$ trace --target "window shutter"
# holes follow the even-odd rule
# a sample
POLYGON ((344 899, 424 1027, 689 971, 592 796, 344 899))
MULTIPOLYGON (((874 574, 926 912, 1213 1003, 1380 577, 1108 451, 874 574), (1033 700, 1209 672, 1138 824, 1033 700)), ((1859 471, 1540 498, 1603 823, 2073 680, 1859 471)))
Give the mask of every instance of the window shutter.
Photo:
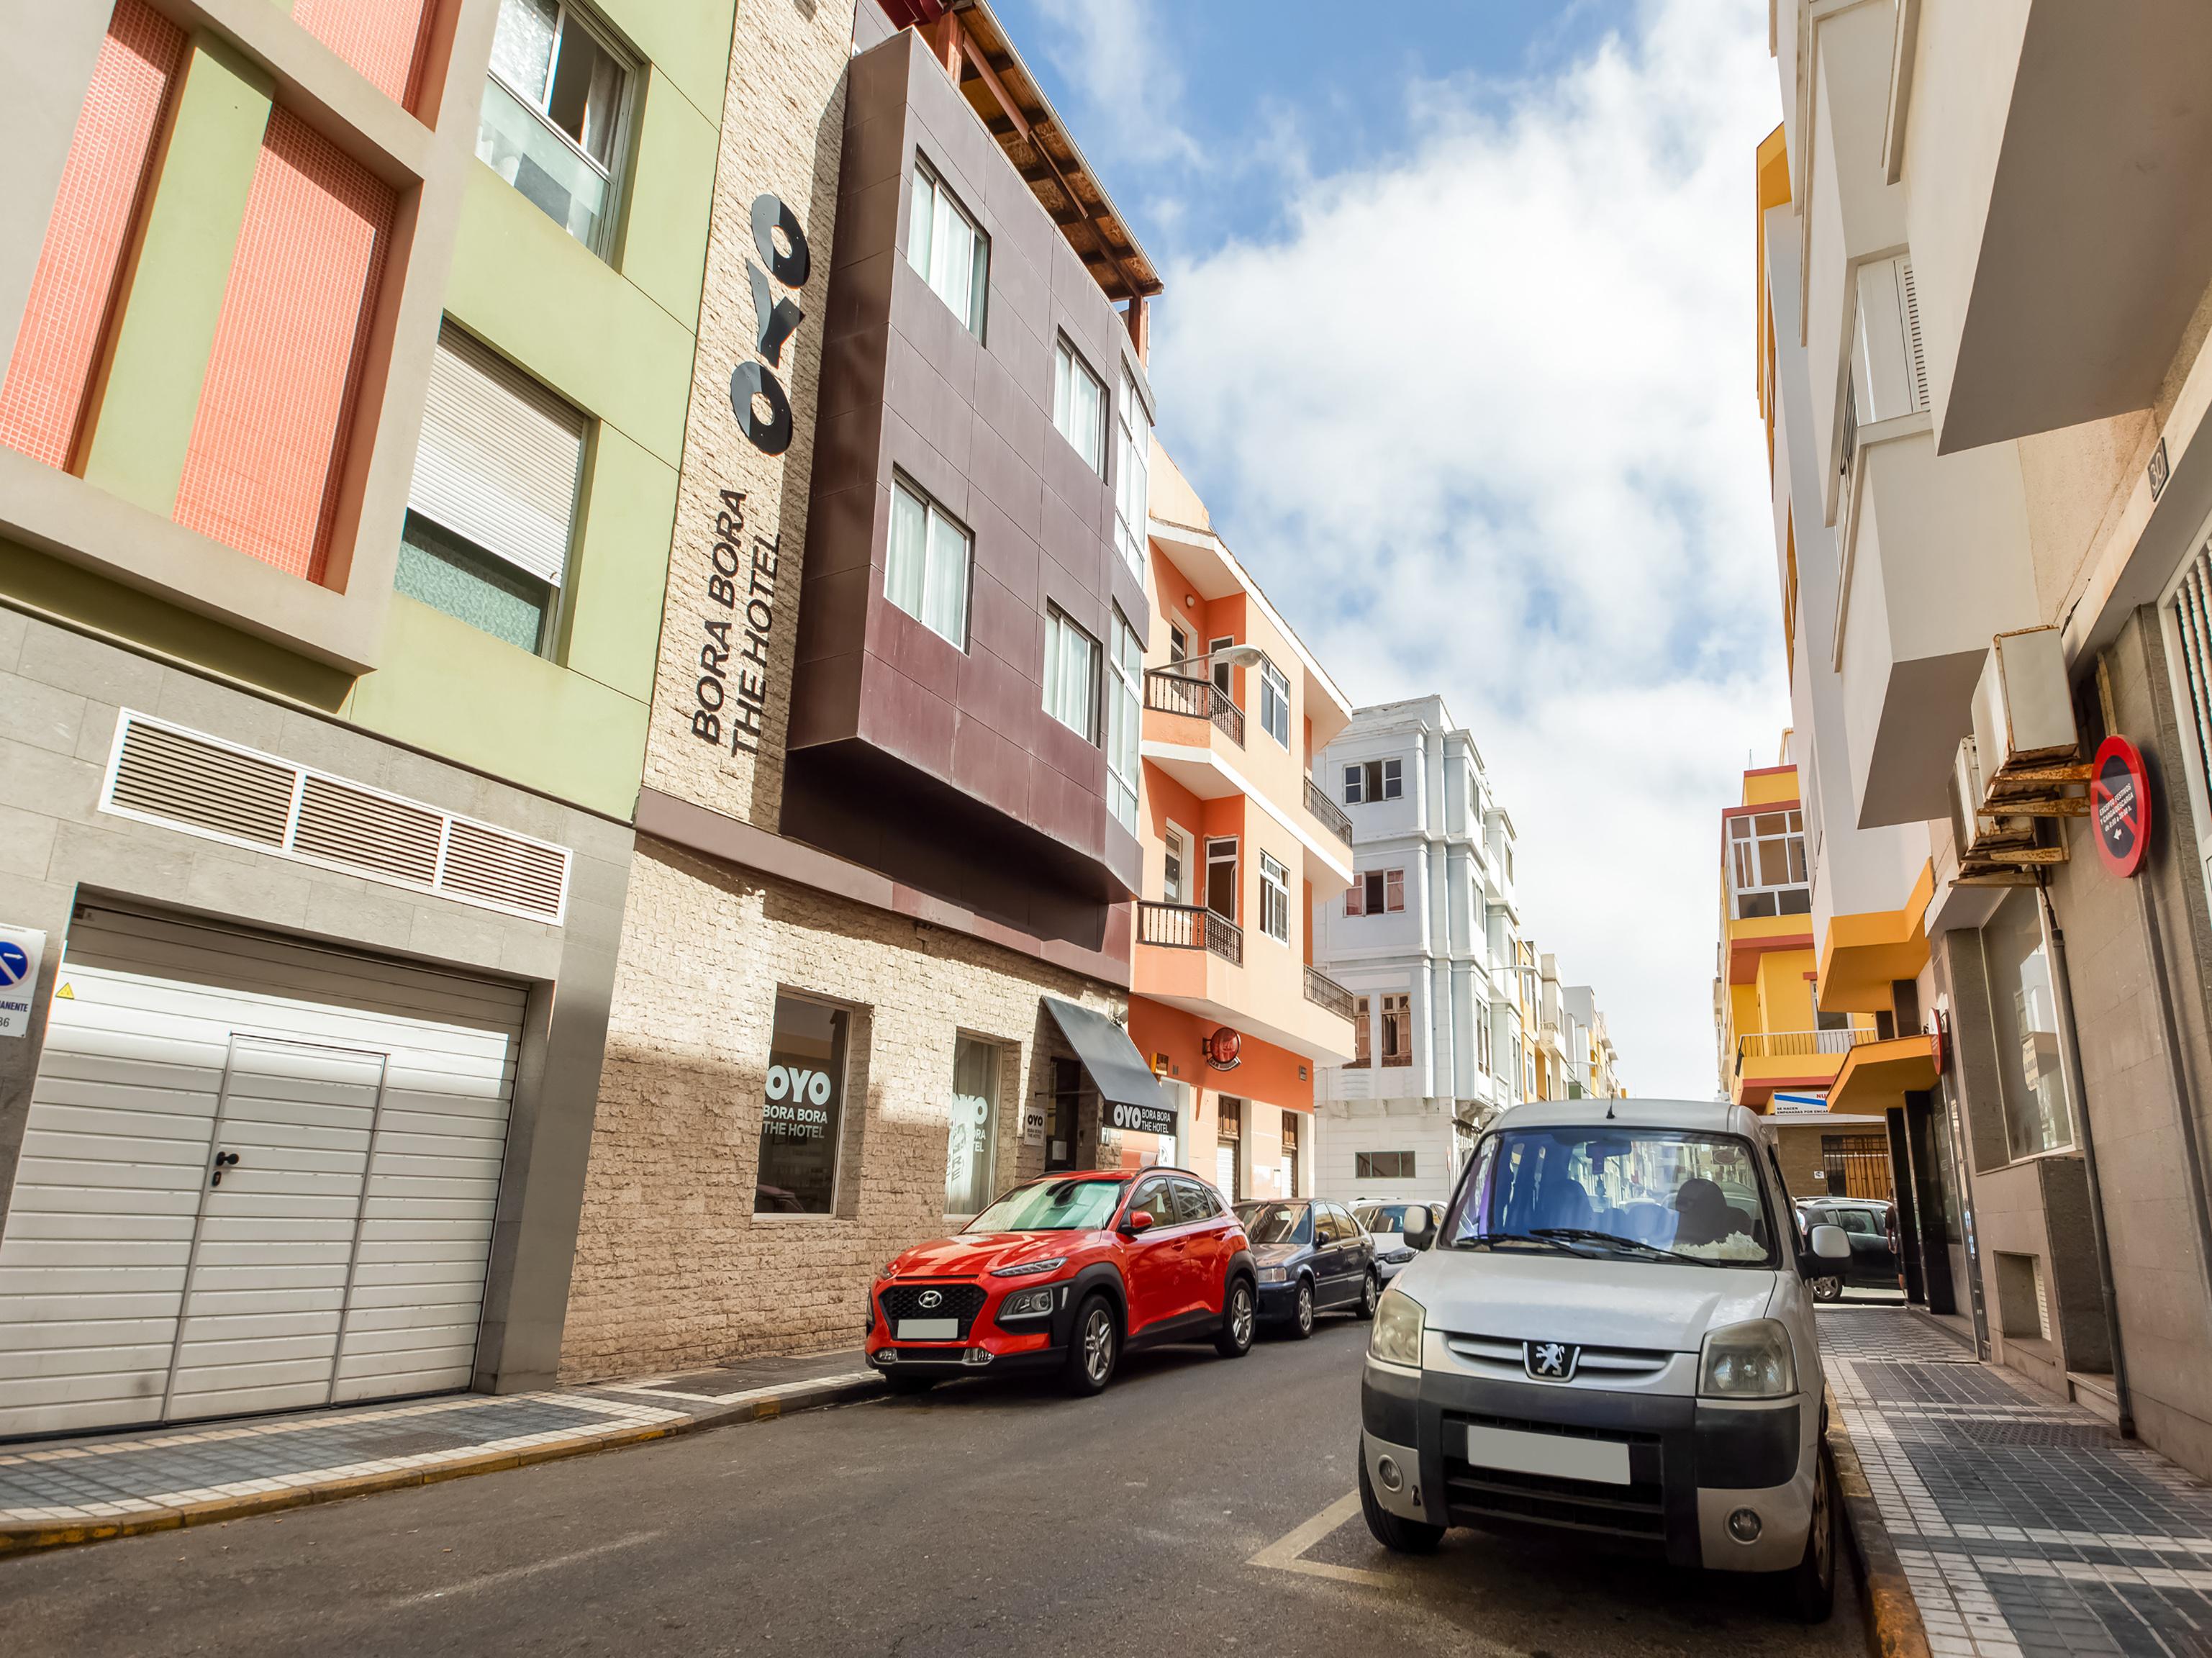
POLYGON ((1381 793, 1384 799, 1400 798, 1401 792, 1401 762, 1395 758, 1382 762, 1382 786, 1381 793))
POLYGON ((1356 879, 1346 890, 1345 901, 1345 912, 1347 916, 1358 916, 1364 914, 1364 881, 1356 879))
POLYGON ((413 510, 555 587, 562 585, 569 553, 586 425, 584 416, 499 359, 487 349, 448 323, 436 343, 410 500, 413 510))
POLYGON ((1385 872, 1385 909, 1391 912, 1402 911, 1404 908, 1404 872, 1399 869, 1385 872))

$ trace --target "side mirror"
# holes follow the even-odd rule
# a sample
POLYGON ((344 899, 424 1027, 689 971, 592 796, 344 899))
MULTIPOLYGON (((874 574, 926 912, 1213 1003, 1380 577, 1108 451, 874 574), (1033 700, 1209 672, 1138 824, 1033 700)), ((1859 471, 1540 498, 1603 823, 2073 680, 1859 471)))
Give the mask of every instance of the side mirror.
POLYGON ((1132 1212, 1125 1219, 1123 1230, 1127 1234, 1133 1236, 1139 1235, 1155 1224, 1155 1218, 1150 1212, 1132 1212))
POLYGON ((1425 1209, 1416 1209, 1408 1212, 1404 1223, 1401 1236, 1406 1245, 1413 1250, 1426 1250, 1432 1247, 1436 1237, 1435 1227, 1431 1218, 1425 1209))
POLYGON ((1813 1254, 1822 1261, 1849 1261, 1852 1254, 1849 1237, 1843 1229, 1832 1224, 1821 1224, 1812 1227, 1809 1242, 1813 1254))

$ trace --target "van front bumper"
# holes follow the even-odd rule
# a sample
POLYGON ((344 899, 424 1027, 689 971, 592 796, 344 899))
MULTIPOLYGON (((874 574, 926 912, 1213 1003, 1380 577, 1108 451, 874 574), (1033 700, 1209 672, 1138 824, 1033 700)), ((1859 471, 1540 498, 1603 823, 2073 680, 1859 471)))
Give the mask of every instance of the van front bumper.
POLYGON ((1743 1405, 1543 1382, 1508 1382, 1370 1363, 1362 1377, 1363 1453, 1377 1499, 1395 1514, 1439 1526, 1545 1527, 1657 1554, 1676 1565, 1737 1570, 1782 1570, 1798 1563, 1809 1525, 1817 1447, 1808 1432, 1801 1398, 1743 1405), (1628 1443, 1630 1481, 1626 1485, 1483 1469, 1461 1460, 1469 1424, 1628 1443), (1759 1519, 1757 1536, 1747 1544, 1730 1533, 1729 1517, 1747 1508, 1759 1519), (1380 1464, 1386 1456, 1395 1465, 1395 1491, 1380 1464))

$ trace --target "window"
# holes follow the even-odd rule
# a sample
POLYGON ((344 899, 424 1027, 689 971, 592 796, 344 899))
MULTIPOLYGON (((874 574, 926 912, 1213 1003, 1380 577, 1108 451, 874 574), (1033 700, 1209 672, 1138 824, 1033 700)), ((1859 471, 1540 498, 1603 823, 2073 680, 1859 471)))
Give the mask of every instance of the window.
POLYGON ((1355 997, 1354 1033, 1355 1054, 1347 1068, 1367 1068, 1371 1065, 1370 999, 1364 995, 1355 997))
POLYGON ((1103 384, 1063 337, 1057 342, 1055 352, 1053 416, 1054 427, 1068 440, 1092 471, 1103 476, 1106 392, 1103 384))
POLYGON ((849 1015, 846 1011, 779 993, 775 1007, 756 1187, 756 1213, 832 1213, 836 1204, 849 1015))
POLYGON ((1097 742, 1097 705, 1099 648, 1096 641, 1066 617, 1057 607, 1048 607, 1043 695, 1045 710, 1087 740, 1097 742))
POLYGON ((907 252, 908 263, 978 338, 985 332, 989 240, 945 187, 933 168, 916 155, 907 252))
POLYGON ((1176 1177, 1171 1182, 1179 1220, 1184 1224, 1196 1224, 1212 1220, 1222 1212, 1221 1204, 1217 1197, 1198 1181, 1176 1177))
POLYGON ((1344 769, 1344 799, 1346 804, 1359 804, 1401 798, 1402 793, 1401 762, 1398 758, 1347 764, 1344 769))
POLYGON ((2074 1137, 2060 1060, 2052 981, 2037 896, 2031 890, 2018 889, 2008 895, 1981 932, 1996 1044, 2002 1102, 2010 1156, 2018 1159, 2073 1145, 2074 1137))
MULTIPOLYGON (((1211 671, 1213 682, 1224 698, 1232 695, 1232 670, 1226 661, 1215 660, 1211 671)), ((1216 655, 1231 648, 1237 641, 1231 637, 1224 636, 1209 641, 1209 656, 1216 655)))
POLYGON ((1387 1067, 1412 1066, 1410 993, 1395 993, 1382 995, 1381 1014, 1381 1065, 1387 1067))
POLYGON ((1401 870, 1372 870, 1359 874, 1346 894, 1346 914, 1351 916, 1404 911, 1404 872, 1401 870))
MULTIPOLYGON (((1133 371, 1124 363, 1117 425, 1120 449, 1116 484, 1116 534, 1124 557, 1133 569, 1142 572, 1147 537, 1149 469, 1152 423, 1133 371)), ((1178 660, 1184 653, 1179 650, 1174 653, 1178 660)))
POLYGON ((1492 1035, 1489 1011, 1486 1006, 1478 1004, 1474 1016, 1476 1030, 1479 1068, 1485 1076, 1493 1074, 1492 1035))
POLYGON ((1114 817, 1133 834, 1137 832, 1143 663, 1141 641, 1116 606, 1108 708, 1107 754, 1109 775, 1109 791, 1114 817))
POLYGON ((1728 818, 1728 863, 1737 919, 1810 914, 1810 897, 1801 811, 1780 810, 1775 811, 1735 815, 1728 818))
POLYGON ((885 569, 885 596, 891 603, 964 652, 973 543, 969 533, 905 479, 895 474, 891 518, 885 569))
POLYGON ((585 416, 449 323, 436 341, 395 579, 396 590, 529 652, 550 653, 572 542, 587 423, 585 416))
POLYGON ((1237 841, 1234 838, 1212 838, 1207 842, 1207 908, 1233 922, 1237 914, 1237 841))
POLYGON ((945 1213, 954 1216, 975 1215, 990 1204, 997 1111, 998 1049, 991 1044, 963 1035, 956 1038, 947 1148, 945 1213))
POLYGON ((1288 943, 1290 905, 1287 868, 1263 850, 1259 854, 1261 881, 1261 926, 1263 932, 1278 941, 1288 943))
POLYGON ((1287 750, 1290 740, 1291 701, 1287 678, 1271 661, 1261 664, 1261 719, 1264 728, 1287 750))
POLYGON ((1171 663, 1181 663, 1188 659, 1188 636, 1180 626, 1170 624, 1169 630, 1169 659, 1171 663))
POLYGON ((1379 1179, 1415 1179, 1416 1154, 1411 1151, 1362 1152, 1355 1152, 1355 1178, 1359 1180, 1379 1179))
POLYGON ((1167 1227, 1181 1224, 1171 1181, 1164 1176, 1146 1181, 1138 1188, 1129 1205, 1128 1216, 1149 1215, 1156 1226, 1167 1227))
POLYGON ((1190 841, 1187 833, 1170 823, 1164 831, 1163 896, 1164 902, 1172 904, 1189 903, 1190 841))
POLYGON ((562 0, 501 0, 477 144, 477 155, 541 210, 594 252, 605 252, 618 165, 630 69, 599 29, 562 0))

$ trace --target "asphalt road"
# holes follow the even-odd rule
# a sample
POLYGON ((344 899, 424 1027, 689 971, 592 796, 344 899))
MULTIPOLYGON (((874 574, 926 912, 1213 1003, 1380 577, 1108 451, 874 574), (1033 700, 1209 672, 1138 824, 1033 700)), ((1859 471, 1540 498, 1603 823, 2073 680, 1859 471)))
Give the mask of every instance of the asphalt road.
POLYGON ((1014 1655, 1382 1654, 1577 1655, 1863 1655, 1867 1645, 1848 1585, 1831 1625, 1809 1631, 1784 1621, 1759 1582, 1632 1562, 1548 1541, 1453 1533, 1433 1559, 1400 1561, 1371 1543, 1353 1503, 1358 1379, 1366 1326, 1327 1319, 1310 1343, 1266 1340, 1233 1363, 1198 1348, 1133 1357, 1105 1396, 1081 1403, 1011 1382, 953 1383, 921 1400, 886 1400, 276 1515, 0 1561, 0 1625, 7 1652, 27 1655, 536 1654, 1014 1655))

